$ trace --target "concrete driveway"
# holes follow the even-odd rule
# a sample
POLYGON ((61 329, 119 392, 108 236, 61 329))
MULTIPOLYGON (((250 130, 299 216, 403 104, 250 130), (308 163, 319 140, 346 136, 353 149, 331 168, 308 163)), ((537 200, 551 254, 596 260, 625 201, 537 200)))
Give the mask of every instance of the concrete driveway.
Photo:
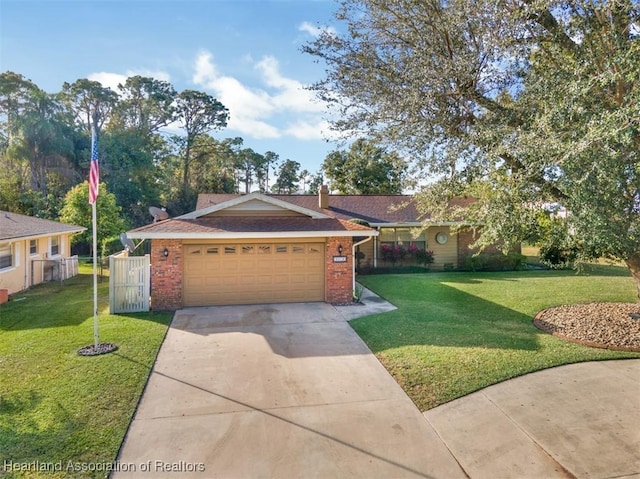
POLYGON ((465 474, 428 422, 335 308, 322 303, 184 309, 176 313, 119 456, 119 471, 113 477, 266 478, 388 478, 418 477, 464 478, 465 474))
POLYGON ((494 479, 551 478, 640 478, 640 360, 590 362, 548 369, 494 385, 421 414, 345 320, 364 314, 383 311, 394 307, 374 296, 365 306, 334 307, 323 303, 199 308, 177 311, 119 455, 119 471, 113 477, 228 478, 401 478, 405 477, 494 479))

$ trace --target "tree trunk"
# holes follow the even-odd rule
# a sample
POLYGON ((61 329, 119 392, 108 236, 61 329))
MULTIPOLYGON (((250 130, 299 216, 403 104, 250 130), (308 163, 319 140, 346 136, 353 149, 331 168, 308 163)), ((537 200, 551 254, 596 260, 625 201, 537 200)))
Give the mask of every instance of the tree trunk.
POLYGON ((186 198, 186 193, 188 189, 189 179, 189 174, 191 142, 189 138, 187 138, 183 168, 183 190, 186 198))
POLYGON ((637 298, 640 303, 640 253, 635 253, 629 257, 626 261, 626 263, 636 283, 637 293, 637 298))

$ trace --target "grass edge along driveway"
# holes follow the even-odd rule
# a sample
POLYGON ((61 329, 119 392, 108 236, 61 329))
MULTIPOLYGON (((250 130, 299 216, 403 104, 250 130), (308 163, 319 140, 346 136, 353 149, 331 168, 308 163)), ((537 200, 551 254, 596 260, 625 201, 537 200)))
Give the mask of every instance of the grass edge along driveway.
POLYGON ((397 310, 350 321, 351 325, 415 403, 422 412, 490 385, 531 372, 560 365, 592 360, 640 358, 639 353, 609 351, 566 342, 540 331, 533 326, 533 317, 539 310, 556 305, 592 302, 635 302, 635 286, 627 270, 621 267, 593 265, 580 275, 572 271, 536 271, 485 273, 438 273, 358 276, 358 281, 397 306, 397 310))
POLYGON ((103 356, 81 357, 76 354, 79 348, 93 343, 93 299, 91 275, 84 266, 80 274, 62 284, 52 283, 38 286, 15 296, 24 299, 0 305, 0 477, 105 477, 104 467, 114 461, 156 357, 172 316, 168 313, 145 313, 115 316, 108 314, 108 277, 99 283, 100 341, 117 343, 119 350, 103 356), (27 471, 3 471, 6 460, 15 465, 25 465, 27 471), (44 468, 63 469, 49 471, 44 468))

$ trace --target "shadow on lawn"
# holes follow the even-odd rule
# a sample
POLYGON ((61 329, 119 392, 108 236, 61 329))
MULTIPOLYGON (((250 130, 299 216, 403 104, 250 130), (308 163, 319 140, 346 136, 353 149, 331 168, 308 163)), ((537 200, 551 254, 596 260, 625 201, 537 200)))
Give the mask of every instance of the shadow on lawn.
POLYGON ((580 270, 569 269, 555 270, 546 269, 515 271, 497 272, 482 271, 476 272, 462 272, 436 273, 447 279, 446 282, 452 283, 475 284, 481 283, 483 280, 502 281, 516 281, 520 279, 540 278, 579 277, 599 276, 604 277, 630 277, 630 273, 628 268, 624 266, 609 265, 603 264, 585 264, 580 270))
MULTIPOLYGON (((397 304, 398 310, 370 317, 353 320, 350 323, 374 353, 397 347, 417 345, 489 348, 519 350, 539 350, 537 335, 541 333, 532 325, 532 317, 439 282, 433 282, 419 299, 411 300, 406 297, 397 304)), ((451 280, 455 275, 451 273, 446 282, 456 282, 451 280)))
POLYGON ((60 458, 48 458, 48 451, 58 448, 61 438, 68 438, 73 432, 82 428, 83 423, 73 416, 58 403, 50 407, 56 408, 52 412, 56 418, 55 425, 43 426, 32 414, 34 409, 42 408, 43 397, 35 391, 30 391, 26 394, 4 392, 0 398, 0 460, 1 464, 14 463, 30 463, 34 461, 57 462, 60 458))
MULTIPOLYGON (((12 300, 7 303, 0 305, 0 332, 19 330, 51 328, 66 326, 77 326, 87 321, 93 321, 93 289, 91 276, 82 274, 66 280, 62 285, 58 282, 41 284, 33 287, 26 291, 13 295, 12 300)), ((99 322, 108 322, 119 316, 102 313, 108 311, 108 282, 99 286, 98 292, 99 316, 99 322)), ((146 313, 130 313, 122 316, 164 324, 168 324, 171 318, 167 312, 148 312, 146 313)))

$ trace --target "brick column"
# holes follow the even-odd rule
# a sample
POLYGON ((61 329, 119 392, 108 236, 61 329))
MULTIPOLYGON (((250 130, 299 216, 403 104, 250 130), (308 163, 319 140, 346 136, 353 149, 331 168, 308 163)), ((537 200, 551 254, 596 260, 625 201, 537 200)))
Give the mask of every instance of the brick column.
POLYGON ((326 283, 325 292, 325 301, 334 304, 341 304, 353 302, 353 276, 352 237, 331 237, 327 239, 325 257, 326 270, 325 279, 326 283), (333 261, 333 256, 339 256, 338 249, 339 244, 343 247, 342 256, 347 256, 347 261, 342 263, 333 261))
POLYGON ((182 240, 155 239, 151 241, 151 306, 153 310, 175 310, 182 308, 182 291, 183 263, 182 240), (169 255, 165 257, 164 253, 165 247, 169 255))

